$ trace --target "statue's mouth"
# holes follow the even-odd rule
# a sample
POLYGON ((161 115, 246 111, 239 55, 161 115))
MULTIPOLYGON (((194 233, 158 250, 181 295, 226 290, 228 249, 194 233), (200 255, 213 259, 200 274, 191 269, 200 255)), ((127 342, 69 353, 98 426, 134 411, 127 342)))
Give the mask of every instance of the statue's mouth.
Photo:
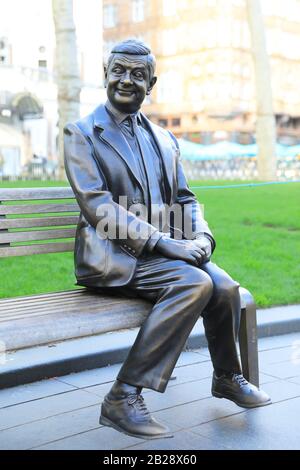
POLYGON ((122 96, 130 96, 135 93, 134 90, 127 90, 121 89, 117 89, 117 92, 122 96))

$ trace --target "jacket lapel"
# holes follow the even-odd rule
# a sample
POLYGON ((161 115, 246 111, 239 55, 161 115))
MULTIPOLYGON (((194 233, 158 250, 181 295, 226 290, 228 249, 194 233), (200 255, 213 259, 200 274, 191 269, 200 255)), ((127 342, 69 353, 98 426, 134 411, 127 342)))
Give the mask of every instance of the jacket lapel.
POLYGON ((143 190, 138 173, 135 159, 130 147, 122 133, 107 111, 104 105, 100 105, 94 112, 94 125, 99 131, 98 137, 103 140, 111 147, 112 147, 123 160, 141 188, 143 190))

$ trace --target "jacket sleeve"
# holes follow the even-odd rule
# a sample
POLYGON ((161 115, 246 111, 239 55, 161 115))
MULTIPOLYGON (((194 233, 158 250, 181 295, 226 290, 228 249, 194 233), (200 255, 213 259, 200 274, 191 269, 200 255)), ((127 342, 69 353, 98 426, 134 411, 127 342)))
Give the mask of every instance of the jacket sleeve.
POLYGON ((119 204, 114 201, 112 194, 107 188, 106 181, 100 166, 100 162, 95 158, 93 146, 89 140, 75 124, 70 123, 65 126, 64 133, 64 148, 65 168, 67 176, 83 215, 90 225, 96 229, 100 237, 106 237, 120 244, 121 248, 129 254, 136 257, 140 255, 148 241, 154 241, 160 238, 160 232, 152 225, 139 218, 119 204))
POLYGON ((189 188, 181 161, 179 146, 175 137, 170 133, 172 138, 175 143, 178 150, 177 163, 177 192, 176 203, 180 204, 182 209, 182 218, 183 236, 187 239, 194 239, 202 237, 204 234, 211 242, 212 248, 212 252, 214 251, 216 244, 212 233, 205 219, 204 219, 200 205, 194 193, 189 188))

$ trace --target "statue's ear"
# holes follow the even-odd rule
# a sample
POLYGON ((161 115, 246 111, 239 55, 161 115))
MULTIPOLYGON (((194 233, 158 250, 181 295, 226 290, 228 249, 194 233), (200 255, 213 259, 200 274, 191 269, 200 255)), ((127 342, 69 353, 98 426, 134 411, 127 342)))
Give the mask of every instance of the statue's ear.
POLYGON ((155 76, 153 76, 150 81, 146 94, 149 95, 150 95, 151 92, 153 88, 157 81, 157 77, 155 76))

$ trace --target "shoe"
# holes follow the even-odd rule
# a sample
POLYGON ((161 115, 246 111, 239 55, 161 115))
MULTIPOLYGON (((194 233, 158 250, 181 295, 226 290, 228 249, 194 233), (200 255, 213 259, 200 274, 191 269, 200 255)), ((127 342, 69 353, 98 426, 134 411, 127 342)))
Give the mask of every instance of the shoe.
POLYGON ((235 374, 235 373, 218 377, 214 371, 212 382, 212 396, 219 398, 226 398, 232 401, 241 407, 248 408, 252 408, 264 406, 271 404, 271 399, 266 393, 247 381, 241 374, 235 374))
POLYGON ((111 390, 105 397, 101 407, 101 413, 99 421, 100 424, 111 427, 118 431, 126 434, 130 436, 145 439, 149 439, 168 438, 173 437, 168 428, 163 425, 150 415, 143 398, 140 388, 123 383, 117 380, 114 384, 111 390))

